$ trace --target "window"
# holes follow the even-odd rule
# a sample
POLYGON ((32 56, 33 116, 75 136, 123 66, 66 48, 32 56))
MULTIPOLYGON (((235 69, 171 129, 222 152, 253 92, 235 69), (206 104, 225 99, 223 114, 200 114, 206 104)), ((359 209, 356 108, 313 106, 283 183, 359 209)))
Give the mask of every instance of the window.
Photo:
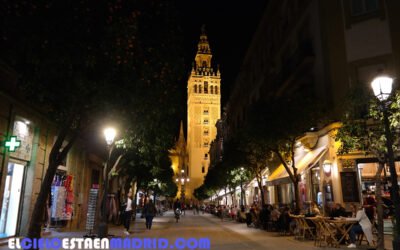
POLYGON ((212 85, 210 88, 210 93, 213 94, 214 90, 213 92, 214 88, 212 85))
POLYGON ((202 173, 205 173, 205 168, 206 167, 202 166, 202 173))
POLYGON ((207 108, 203 110, 203 115, 208 115, 209 113, 209 112, 208 108, 207 108))
POLYGON ((219 87, 215 86, 215 94, 218 94, 218 88, 219 87))
POLYGON ((207 125, 208 123, 209 125, 209 120, 208 119, 204 119, 203 124, 207 125))
POLYGON ((320 168, 318 166, 314 167, 310 170, 311 178, 311 195, 312 195, 311 199, 316 203, 319 205, 322 205, 322 201, 321 197, 322 193, 319 185, 321 180, 320 179, 320 168))
POLYGON ((194 85, 194 93, 197 93, 197 85, 194 85))
POLYGON ((209 134, 209 132, 207 128, 205 131, 204 129, 204 136, 208 136, 209 134))
POLYGON ((375 18, 385 19, 385 15, 384 0, 348 0, 343 1, 343 5, 345 12, 345 23, 347 29, 351 28, 352 24, 375 18))
POLYGON ((207 139, 205 142, 204 140, 204 145, 202 146, 206 147, 209 147, 209 143, 207 139))
POLYGON ((209 159, 208 158, 208 154, 205 154, 204 157, 205 160, 209 159))
POLYGON ((351 15, 354 16, 358 16, 366 14, 373 12, 378 11, 379 7, 378 0, 352 0, 351 3, 351 15))
POLYGON ((199 85, 198 88, 199 92, 197 93, 202 93, 202 85, 199 85))
POLYGON ((208 94, 208 83, 206 80, 204 83, 204 94, 208 94))

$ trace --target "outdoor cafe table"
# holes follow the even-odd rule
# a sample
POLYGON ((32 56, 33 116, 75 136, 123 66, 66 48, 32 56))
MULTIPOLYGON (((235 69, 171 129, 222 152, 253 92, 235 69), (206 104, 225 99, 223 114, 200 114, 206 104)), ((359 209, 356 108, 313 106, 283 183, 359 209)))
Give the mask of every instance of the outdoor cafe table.
POLYGON ((340 242, 344 239, 346 239, 349 235, 349 233, 353 225, 357 223, 356 221, 351 221, 343 219, 336 219, 332 220, 330 219, 325 221, 335 228, 337 233, 339 233, 341 236, 339 240, 336 240, 336 237, 333 238, 336 247, 339 247, 340 242))
POLYGON ((341 241, 347 238, 352 227, 356 222, 354 221, 350 221, 343 219, 332 219, 328 217, 305 217, 313 222, 317 228, 317 235, 315 243, 320 242, 320 243, 324 242, 327 246, 331 245, 335 247, 339 247, 341 241), (341 235, 339 239, 336 238, 337 235, 341 235))
POLYGON ((315 238, 314 229, 314 227, 309 225, 306 221, 304 215, 291 215, 291 218, 296 222, 297 228, 296 232, 295 233, 295 238, 300 239, 305 239, 307 235, 308 236, 313 239, 315 238))

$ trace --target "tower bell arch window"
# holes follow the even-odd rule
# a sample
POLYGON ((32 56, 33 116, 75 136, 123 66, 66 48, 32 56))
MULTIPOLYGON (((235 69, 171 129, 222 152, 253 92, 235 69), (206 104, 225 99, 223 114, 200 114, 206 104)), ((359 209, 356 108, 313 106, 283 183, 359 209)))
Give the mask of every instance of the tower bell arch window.
POLYGON ((197 93, 197 85, 195 83, 194 88, 194 93, 197 93))
POLYGON ((218 86, 215 86, 215 94, 218 94, 218 86))
POLYGON ((208 83, 206 80, 204 83, 204 94, 208 94, 208 83))
POLYGON ((213 89, 214 91, 214 86, 210 86, 210 93, 213 94, 214 94, 214 92, 213 89))
POLYGON ((202 84, 198 85, 198 90, 199 92, 197 93, 202 93, 202 85, 200 85, 202 84))

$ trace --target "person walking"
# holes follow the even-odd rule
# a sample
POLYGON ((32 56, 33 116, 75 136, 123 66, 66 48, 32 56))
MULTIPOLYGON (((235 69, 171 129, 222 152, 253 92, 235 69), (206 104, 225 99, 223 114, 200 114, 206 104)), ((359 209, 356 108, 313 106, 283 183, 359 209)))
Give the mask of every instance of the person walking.
POLYGON ((127 235, 131 234, 129 232, 129 231, 132 214, 133 210, 132 209, 133 204, 132 199, 132 193, 133 192, 129 191, 127 196, 127 200, 126 207, 124 213, 124 223, 123 223, 125 228, 124 233, 127 235))
POLYGON ((177 198, 173 205, 174 212, 176 209, 180 209, 181 211, 181 203, 178 198, 177 198))
POLYGON ((146 221, 146 228, 150 230, 152 226, 152 222, 157 210, 152 200, 153 199, 149 199, 148 203, 145 205, 144 210, 144 214, 146 221))
POLYGON ((199 207, 200 205, 197 201, 195 208, 197 215, 199 215, 199 207))
POLYGON ((183 215, 185 215, 186 206, 185 202, 182 202, 181 205, 181 210, 183 215))
POLYGON ((265 231, 267 228, 268 222, 270 218, 270 211, 268 210, 268 206, 265 204, 264 204, 261 211, 260 212, 259 216, 260 224, 265 231))

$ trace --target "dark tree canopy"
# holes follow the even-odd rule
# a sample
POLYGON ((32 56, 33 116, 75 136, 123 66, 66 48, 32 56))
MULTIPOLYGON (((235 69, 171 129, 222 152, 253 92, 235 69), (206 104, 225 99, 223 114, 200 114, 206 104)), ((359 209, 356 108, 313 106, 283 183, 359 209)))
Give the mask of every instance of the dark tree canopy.
POLYGON ((27 1, 2 1, 3 12, 0 18, 1 31, 0 42, 0 60, 18 74, 18 88, 26 99, 44 112, 50 120, 59 125, 58 137, 50 155, 49 166, 38 197, 31 222, 29 236, 33 238, 40 237, 41 216, 55 171, 60 162, 65 158, 77 135, 97 130, 106 121, 114 120, 120 126, 119 136, 124 139, 126 154, 135 159, 134 167, 142 170, 141 174, 149 173, 149 179, 159 175, 171 175, 163 159, 167 154, 167 149, 171 147, 182 109, 181 103, 185 89, 179 85, 184 75, 181 49, 182 47, 178 20, 174 19, 175 13, 173 1, 140 0, 132 1, 113 0, 51 1, 27 1), (71 144, 60 152, 61 146, 64 140, 68 140, 71 144), (154 173, 157 168, 161 169, 158 174, 154 173))

